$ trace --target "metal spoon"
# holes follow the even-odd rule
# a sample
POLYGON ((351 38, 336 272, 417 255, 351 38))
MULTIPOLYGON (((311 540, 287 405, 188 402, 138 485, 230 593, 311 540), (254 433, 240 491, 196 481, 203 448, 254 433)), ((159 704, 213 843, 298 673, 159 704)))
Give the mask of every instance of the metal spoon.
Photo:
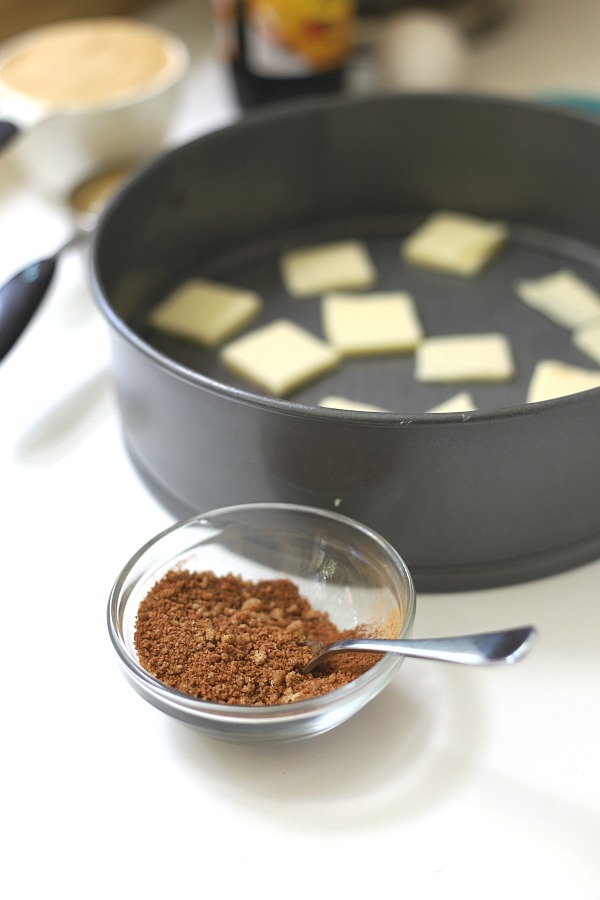
POLYGON ((351 639, 341 640, 324 647, 321 645, 314 649, 316 655, 301 670, 303 674, 309 673, 331 656, 340 652, 352 651, 387 652, 403 656, 441 661, 467 665, 483 665, 503 663, 514 663, 523 657, 529 650, 537 632, 533 626, 527 626, 500 631, 441 638, 419 639, 351 639))
POLYGON ((4 358, 21 336, 45 297, 52 280, 58 262, 63 253, 81 243, 94 229, 99 215, 107 201, 128 172, 124 168, 93 176, 75 188, 68 200, 75 214, 76 229, 73 235, 50 256, 30 263, 10 278, 0 289, 0 361, 4 358))

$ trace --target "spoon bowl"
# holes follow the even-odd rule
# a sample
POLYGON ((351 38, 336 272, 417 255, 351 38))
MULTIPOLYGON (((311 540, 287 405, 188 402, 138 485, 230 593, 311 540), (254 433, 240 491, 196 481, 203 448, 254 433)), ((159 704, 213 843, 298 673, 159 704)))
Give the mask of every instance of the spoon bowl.
POLYGON ((9 279, 0 289, 0 361, 6 356, 20 338, 43 301, 52 282, 57 265, 62 255, 82 243, 92 232, 105 205, 127 175, 128 169, 120 167, 90 177, 76 187, 69 196, 68 201, 74 216, 75 229, 72 235, 51 255, 28 264, 9 279))

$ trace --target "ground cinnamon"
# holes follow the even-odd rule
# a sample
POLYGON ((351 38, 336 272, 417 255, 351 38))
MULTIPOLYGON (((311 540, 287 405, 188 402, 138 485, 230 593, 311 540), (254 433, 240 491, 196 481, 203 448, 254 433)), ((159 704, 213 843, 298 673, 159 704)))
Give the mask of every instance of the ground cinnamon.
POLYGON ((295 702, 324 694, 347 683, 367 670, 380 658, 380 654, 346 653, 334 657, 322 668, 304 676, 300 671, 313 655, 307 641, 329 642, 356 635, 360 629, 340 631, 325 613, 314 609, 291 580, 280 579, 251 582, 234 575, 218 576, 211 572, 193 572, 186 570, 171 570, 156 583, 140 604, 136 620, 135 643, 141 665, 160 681, 182 692, 207 701, 239 705, 269 705, 295 702))

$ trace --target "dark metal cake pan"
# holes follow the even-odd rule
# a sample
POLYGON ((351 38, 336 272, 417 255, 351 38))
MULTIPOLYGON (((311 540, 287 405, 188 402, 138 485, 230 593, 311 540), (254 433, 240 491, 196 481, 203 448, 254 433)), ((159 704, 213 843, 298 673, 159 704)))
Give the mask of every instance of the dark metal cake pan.
POLYGON ((389 539, 404 557, 421 592, 483 588, 533 579, 600 557, 600 388, 531 405, 524 400, 535 362, 546 357, 595 368, 573 345, 568 332, 523 305, 514 291, 515 282, 568 267, 600 290, 600 123, 583 114, 516 100, 456 95, 390 95, 295 105, 259 113, 165 153, 134 176, 104 212, 92 244, 91 279, 97 301, 108 322, 124 439, 130 456, 150 488, 177 518, 244 501, 283 501, 336 509, 367 524, 389 539), (197 274, 258 290, 266 302, 262 321, 289 316, 320 334, 318 299, 291 301, 284 289, 278 263, 283 250, 347 237, 365 241, 377 268, 377 290, 406 289, 415 299, 427 334, 502 331, 511 339, 518 371, 511 383, 463 385, 475 396, 476 412, 435 414, 426 412, 453 392, 448 386, 418 384, 411 356, 348 360, 336 371, 281 400, 267 396, 223 368, 218 353, 150 330, 147 312, 180 281, 197 274), (400 257, 400 241, 431 212, 449 208, 508 223, 510 240, 477 278, 466 279, 407 266, 400 257), (317 406, 326 393, 377 403, 389 413, 350 412, 317 406))

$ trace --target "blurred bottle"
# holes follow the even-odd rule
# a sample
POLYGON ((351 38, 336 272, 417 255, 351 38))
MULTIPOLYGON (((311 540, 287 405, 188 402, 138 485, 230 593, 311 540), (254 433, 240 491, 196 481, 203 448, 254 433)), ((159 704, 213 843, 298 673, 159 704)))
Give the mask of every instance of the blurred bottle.
POLYGON ((345 67, 353 51, 357 0, 213 0, 217 38, 221 55, 230 65, 241 106, 245 109, 258 105, 275 102, 310 94, 335 93, 343 88, 345 67))

